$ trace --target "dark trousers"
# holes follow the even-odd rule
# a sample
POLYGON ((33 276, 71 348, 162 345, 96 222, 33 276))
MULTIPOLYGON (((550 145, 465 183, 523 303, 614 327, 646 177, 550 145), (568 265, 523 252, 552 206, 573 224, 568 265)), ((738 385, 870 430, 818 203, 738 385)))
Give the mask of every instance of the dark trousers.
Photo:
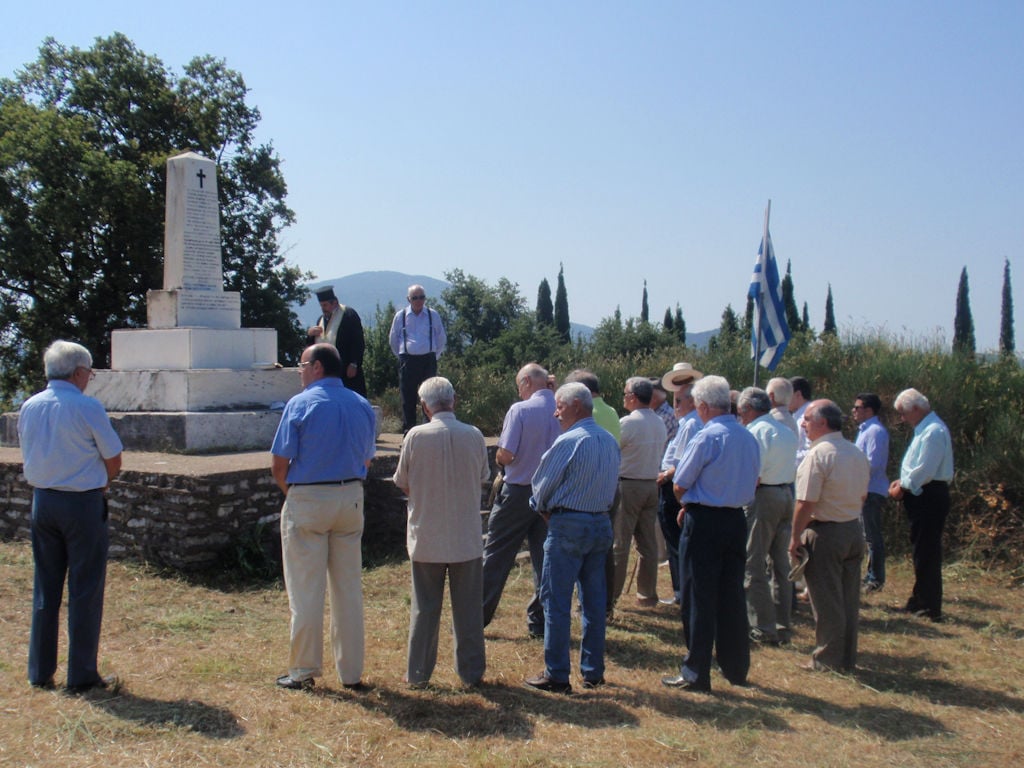
POLYGON ((418 387, 427 379, 437 375, 437 359, 435 354, 429 353, 422 355, 414 355, 400 354, 399 359, 399 384, 403 415, 403 434, 417 424, 418 387))
POLYGON ((682 664, 681 673, 685 679, 703 687, 709 687, 713 651, 718 664, 726 678, 735 685, 745 683, 750 664, 749 631, 744 588, 744 576, 746 557, 746 520, 742 509, 709 507, 690 503, 684 516, 680 544, 680 562, 684 610, 684 632, 689 650, 682 664))
POLYGON ((945 521, 950 509, 949 484, 942 482, 931 482, 924 486, 919 496, 905 494, 903 498, 910 526, 915 583, 906 607, 912 611, 925 611, 930 618, 940 618, 942 613, 942 537, 945 521))
POLYGON ((31 519, 31 539, 35 566, 32 621, 29 647, 28 678, 32 684, 44 684, 52 678, 56 670, 60 607, 66 578, 68 595, 67 621, 69 642, 66 686, 73 687, 89 685, 100 680, 97 660, 103 609, 108 542, 106 505, 102 490, 71 492, 37 488, 34 492, 31 519))
POLYGON ((660 525, 666 544, 672 586, 674 594, 678 599, 680 592, 679 559, 679 543, 681 531, 677 521, 679 511, 681 507, 675 496, 673 483, 671 479, 659 486, 659 503, 658 516, 660 525))
POLYGON ((544 543, 547 536, 547 525, 543 517, 529 506, 531 486, 505 483, 489 515, 487 536, 483 557, 483 615, 484 627, 490 623, 498 606, 508 576, 524 539, 528 541, 534 576, 534 593, 527 607, 527 620, 529 632, 535 635, 543 635, 545 623, 543 607, 540 600, 540 583, 544 559, 544 543))
POLYGON ((869 492, 862 506, 861 518, 868 550, 868 560, 867 571, 864 581, 868 583, 884 584, 886 579, 885 564, 885 549, 883 533, 883 512, 885 497, 879 494, 869 492))

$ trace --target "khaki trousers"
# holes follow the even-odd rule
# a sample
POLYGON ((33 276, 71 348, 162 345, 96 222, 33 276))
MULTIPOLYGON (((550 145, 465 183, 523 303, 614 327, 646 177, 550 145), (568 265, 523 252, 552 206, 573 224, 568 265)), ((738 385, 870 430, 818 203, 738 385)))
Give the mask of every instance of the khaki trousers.
POLYGON ((361 538, 363 527, 363 489, 360 483, 345 485, 298 485, 290 487, 281 515, 281 536, 285 582, 291 613, 289 674, 297 681, 322 675, 323 647, 323 620, 325 591, 329 590, 331 614, 331 642, 338 676, 344 685, 360 682, 364 660, 364 634, 361 574, 361 538))

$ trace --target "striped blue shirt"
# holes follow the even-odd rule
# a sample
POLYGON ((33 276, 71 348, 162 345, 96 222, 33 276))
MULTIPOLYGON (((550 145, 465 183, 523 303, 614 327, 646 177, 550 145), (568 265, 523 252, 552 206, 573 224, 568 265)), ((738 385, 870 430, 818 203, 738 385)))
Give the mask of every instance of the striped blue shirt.
POLYGON ((608 511, 613 503, 618 482, 620 455, 618 443, 612 435, 597 424, 591 416, 577 422, 557 438, 549 450, 544 454, 532 480, 531 508, 537 511, 548 511, 558 508, 595 513, 608 511))

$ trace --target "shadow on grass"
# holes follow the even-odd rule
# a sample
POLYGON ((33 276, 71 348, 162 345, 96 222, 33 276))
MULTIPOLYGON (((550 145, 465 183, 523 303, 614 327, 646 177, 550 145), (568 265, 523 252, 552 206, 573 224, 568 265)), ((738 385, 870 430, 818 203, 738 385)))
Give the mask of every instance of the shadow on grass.
POLYGON ((227 709, 209 705, 193 700, 180 700, 170 701, 141 697, 121 689, 118 694, 107 696, 102 691, 89 696, 90 702, 96 707, 118 718, 146 725, 168 727, 189 731, 213 739, 234 739, 246 734, 234 713, 227 709))
POLYGON ((496 736, 526 740, 534 737, 534 720, 540 718, 570 723, 578 727, 598 729, 609 727, 637 727, 640 720, 617 703, 588 693, 568 695, 546 694, 522 688, 498 684, 486 683, 475 689, 454 689, 441 686, 430 686, 422 691, 377 687, 365 693, 340 692, 327 689, 320 695, 360 706, 370 712, 389 718, 400 727, 412 731, 430 731, 452 738, 479 738, 496 736))
MULTIPOLYGON (((809 695, 765 687, 757 687, 760 692, 770 697, 775 701, 761 701, 758 710, 779 708, 817 717, 833 726, 856 731, 870 732, 888 741, 903 741, 939 735, 953 735, 938 719, 911 712, 897 706, 854 705, 846 706, 809 695)), ((819 673, 819 679, 827 679, 819 673)))

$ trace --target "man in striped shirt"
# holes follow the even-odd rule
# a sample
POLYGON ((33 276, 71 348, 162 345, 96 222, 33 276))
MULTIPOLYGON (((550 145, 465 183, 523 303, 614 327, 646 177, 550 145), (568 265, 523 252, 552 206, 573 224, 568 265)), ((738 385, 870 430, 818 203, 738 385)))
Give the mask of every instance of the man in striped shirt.
POLYGON ((540 593, 545 615, 544 653, 545 671, 525 683, 542 691, 571 693, 569 646, 573 586, 579 582, 582 610, 582 632, 580 667, 584 689, 603 685, 606 618, 606 586, 604 567, 606 553, 612 542, 612 529, 608 514, 615 494, 619 469, 620 453, 617 441, 594 421, 592 396, 589 389, 579 382, 562 385, 555 395, 557 418, 563 431, 543 457, 532 479, 531 507, 546 518, 548 526, 540 593))

